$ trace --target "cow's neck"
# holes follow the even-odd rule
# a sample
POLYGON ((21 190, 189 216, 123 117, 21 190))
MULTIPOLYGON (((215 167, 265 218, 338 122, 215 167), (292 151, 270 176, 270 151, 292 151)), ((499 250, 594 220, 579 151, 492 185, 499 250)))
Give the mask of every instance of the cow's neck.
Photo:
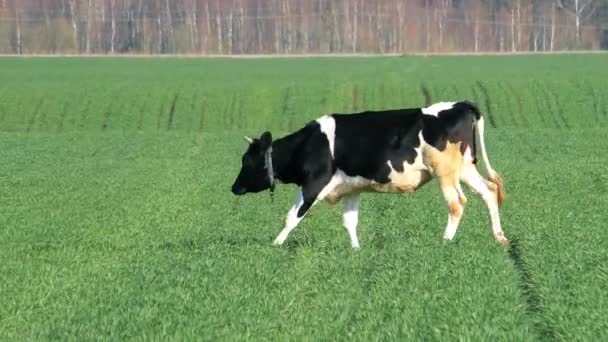
POLYGON ((299 165, 296 165, 298 158, 294 158, 297 148, 302 142, 302 136, 299 134, 291 134, 276 140, 272 144, 272 160, 274 175, 274 177, 282 183, 288 184, 292 183, 299 184, 301 183, 299 171, 300 170, 299 165))

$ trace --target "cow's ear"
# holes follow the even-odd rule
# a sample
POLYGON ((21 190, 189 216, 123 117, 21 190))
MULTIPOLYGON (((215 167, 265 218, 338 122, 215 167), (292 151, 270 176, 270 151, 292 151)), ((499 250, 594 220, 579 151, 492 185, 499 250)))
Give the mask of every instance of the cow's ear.
POLYGON ((268 148, 271 145, 272 141, 272 135, 268 130, 261 135, 260 140, 261 144, 264 149, 268 148))

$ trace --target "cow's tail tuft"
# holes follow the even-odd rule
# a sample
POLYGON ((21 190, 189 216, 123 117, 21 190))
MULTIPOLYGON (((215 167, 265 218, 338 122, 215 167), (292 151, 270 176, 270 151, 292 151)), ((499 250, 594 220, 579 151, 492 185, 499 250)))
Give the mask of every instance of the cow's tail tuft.
POLYGON ((475 125, 481 153, 482 158, 487 175, 487 179, 495 186, 495 190, 499 207, 506 198, 506 194, 504 190, 504 186, 502 178, 499 175, 492 167, 490 164, 485 145, 484 132, 484 121, 483 116, 477 114, 480 112, 477 110, 476 116, 477 118, 475 125))

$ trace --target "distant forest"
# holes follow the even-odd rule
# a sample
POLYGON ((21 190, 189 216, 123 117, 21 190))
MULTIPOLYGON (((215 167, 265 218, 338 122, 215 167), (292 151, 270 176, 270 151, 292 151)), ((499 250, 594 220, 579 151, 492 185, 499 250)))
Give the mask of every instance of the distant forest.
POLYGON ((200 54, 204 55, 362 53, 465 52, 500 52, 586 50, 608 49, 608 0, 115 0, 0 0, 0 54, 200 54))

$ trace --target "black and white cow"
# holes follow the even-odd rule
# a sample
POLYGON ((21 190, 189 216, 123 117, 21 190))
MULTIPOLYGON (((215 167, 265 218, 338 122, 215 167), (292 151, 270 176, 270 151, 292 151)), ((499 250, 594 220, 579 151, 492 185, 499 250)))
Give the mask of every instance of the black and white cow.
POLYGON ((468 101, 458 102, 442 102, 423 108, 363 112, 355 114, 335 114, 322 116, 294 133, 273 141, 271 133, 266 132, 256 139, 246 138, 250 145, 242 158, 242 167, 232 187, 232 192, 236 195, 258 192, 269 189, 273 191, 276 182, 297 184, 301 189, 287 216, 284 228, 273 242, 278 245, 282 244, 312 206, 319 201, 326 200, 333 204, 344 198, 343 223, 350 237, 352 247, 359 248, 357 234, 359 194, 363 192, 383 192, 412 193, 433 178, 437 178, 449 211, 449 216, 443 239, 452 240, 456 232, 467 200, 462 190, 460 182, 464 182, 483 199, 489 211, 494 238, 501 244, 509 244, 501 228, 498 208, 504 197, 502 181, 489 162, 484 141, 484 120, 476 106, 468 101), (488 177, 481 176, 476 167, 477 143, 488 177))

